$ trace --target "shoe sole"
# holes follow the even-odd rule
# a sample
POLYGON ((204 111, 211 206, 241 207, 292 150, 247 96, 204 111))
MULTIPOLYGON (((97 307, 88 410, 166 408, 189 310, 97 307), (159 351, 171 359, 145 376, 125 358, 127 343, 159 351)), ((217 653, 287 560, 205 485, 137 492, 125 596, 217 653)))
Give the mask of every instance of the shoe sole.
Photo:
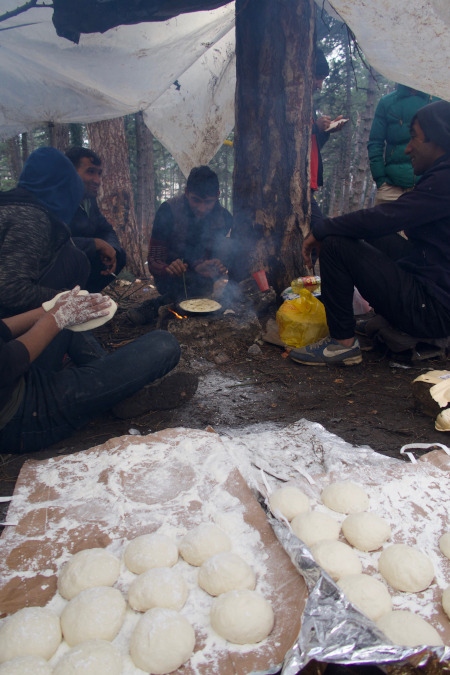
POLYGON ((198 376, 192 373, 182 372, 169 375, 161 379, 159 383, 148 385, 132 396, 113 407, 112 411, 117 418, 122 419, 129 419, 138 417, 152 411, 157 411, 170 410, 178 407, 186 403, 195 395, 198 385, 198 376))
POLYGON ((321 362, 317 362, 298 359, 299 358, 290 357, 292 361, 303 365, 316 366, 321 366, 334 365, 338 366, 342 365, 347 366, 358 365, 363 362, 362 355, 355 355, 357 356, 347 358, 342 360, 331 361, 321 362))

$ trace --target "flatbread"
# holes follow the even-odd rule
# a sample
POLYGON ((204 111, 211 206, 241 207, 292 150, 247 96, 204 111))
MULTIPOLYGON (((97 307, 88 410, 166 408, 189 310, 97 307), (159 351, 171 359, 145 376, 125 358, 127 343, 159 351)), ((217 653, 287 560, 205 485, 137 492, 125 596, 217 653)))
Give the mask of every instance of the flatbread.
MULTIPOLYGON (((94 329, 101 326, 107 322, 113 317, 117 310, 118 306, 111 298, 111 304, 108 308, 108 314, 95 319, 92 319, 86 322, 68 327, 66 329, 76 332, 80 332, 94 329)), ((41 304, 46 312, 53 308, 59 298, 70 291, 65 291, 58 294, 53 298, 41 304)), ((84 290, 80 290, 78 295, 89 295, 88 291, 84 290)))
POLYGON ((206 298, 199 298, 197 299, 192 299, 181 301, 179 304, 180 308, 186 311, 191 312, 197 312, 202 313, 213 312, 221 309, 221 305, 217 302, 213 300, 206 298))
POLYGON ((347 119, 342 118, 344 119, 336 120, 332 121, 329 126, 326 130, 328 132, 342 124, 342 125, 350 120, 346 118, 347 119))

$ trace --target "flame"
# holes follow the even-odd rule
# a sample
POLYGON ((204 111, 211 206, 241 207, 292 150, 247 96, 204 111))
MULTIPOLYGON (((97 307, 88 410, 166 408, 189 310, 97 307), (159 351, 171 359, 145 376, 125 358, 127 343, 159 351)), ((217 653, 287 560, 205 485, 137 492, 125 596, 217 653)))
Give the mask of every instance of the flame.
POLYGON ((181 320, 187 318, 187 316, 183 316, 179 314, 173 310, 169 308, 169 311, 177 318, 181 320))

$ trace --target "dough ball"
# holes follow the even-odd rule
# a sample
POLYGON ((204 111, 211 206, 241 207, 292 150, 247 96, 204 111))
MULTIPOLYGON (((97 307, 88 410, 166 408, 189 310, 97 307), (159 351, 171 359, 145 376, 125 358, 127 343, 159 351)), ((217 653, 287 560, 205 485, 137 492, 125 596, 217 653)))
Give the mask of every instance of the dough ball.
POLYGON ((345 575, 356 574, 362 573, 362 566, 360 560, 352 549, 347 545, 339 541, 331 540, 322 540, 311 546, 311 551, 316 562, 336 581, 345 575))
POLYGON ((65 599, 70 600, 83 590, 97 586, 113 586, 118 578, 120 570, 120 561, 110 553, 104 549, 100 548, 93 548, 84 550, 77 553, 63 566, 58 578, 58 591, 65 599))
POLYGON ((308 513, 298 514, 291 522, 291 526, 295 535, 304 542, 307 546, 311 546, 317 542, 324 539, 333 540, 338 540, 341 527, 338 521, 326 514, 316 511, 308 513))
POLYGON ((434 576, 434 569, 431 560, 423 553, 417 549, 404 544, 394 544, 382 551, 378 561, 378 570, 384 578, 394 589, 407 592, 418 592, 426 589, 432 583, 434 576))
POLYGON ((154 607, 160 607, 167 608, 179 611, 184 605, 188 596, 188 586, 180 573, 172 568, 165 567, 151 569, 136 578, 130 586, 128 593, 128 602, 133 609, 139 611, 144 612, 154 607))
POLYGON ((0 665, 0 675, 52 675, 53 671, 51 667, 44 658, 32 656, 23 656, 21 657, 17 657, 0 665))
POLYGON ((272 512, 280 511, 285 518, 290 521, 298 514, 309 511, 310 507, 310 502, 308 497, 297 487, 291 485, 287 485, 274 491, 269 498, 269 502, 272 512))
POLYGON ((219 635, 232 643, 239 644, 251 644, 260 642, 270 634, 274 624, 274 614, 270 603, 258 593, 252 590, 243 589, 230 591, 221 595, 213 601, 210 614, 211 626, 219 635))
POLYGON ((141 574, 152 568, 163 567, 172 567, 178 560, 178 548, 174 541, 165 535, 154 533, 139 536, 129 542, 124 553, 124 560, 127 567, 130 571, 136 574, 141 574))
POLYGON ((91 640, 83 643, 73 648, 65 654, 58 662, 52 674, 55 675, 99 675, 122 675, 123 662, 122 657, 118 649, 108 641, 100 640, 91 640))
POLYGON ((395 610, 385 614, 377 621, 377 625, 390 641, 397 645, 402 646, 414 647, 419 645, 434 646, 438 646, 443 645, 443 641, 433 626, 417 615, 407 610, 395 610))
POLYGON ((445 612, 450 619, 450 586, 449 586, 443 591, 442 598, 442 605, 445 612))
POLYGON ((255 574, 250 566, 239 556, 231 552, 225 552, 214 555, 203 563, 199 570, 198 577, 198 585, 213 597, 232 590, 247 589, 252 590, 255 588, 256 582, 255 574))
POLYGON ((447 532, 440 537, 439 542, 439 547, 441 551, 446 557, 450 559, 450 532, 447 532))
POLYGON ((379 549, 385 541, 389 539, 391 535, 391 528, 388 522, 376 514, 368 512, 350 514, 342 523, 342 532, 349 543, 361 551, 373 551, 379 549))
POLYGON ((347 481, 335 482, 329 485, 323 490, 321 495, 322 501, 327 507, 335 511, 346 514, 363 512, 369 508, 369 498, 363 488, 353 482, 347 481))
POLYGON ((153 608, 145 613, 138 623, 131 636, 130 645, 130 654, 135 665, 139 668, 154 675, 164 675, 177 669, 191 657, 195 643, 195 631, 185 617, 173 610, 165 608, 153 608))
POLYGON ((382 582, 366 574, 356 574, 354 575, 347 575, 340 578, 338 584, 345 594, 348 600, 370 619, 376 621, 384 614, 392 610, 392 600, 387 588, 382 582))
POLYGON ((96 587, 82 591, 66 605, 61 616, 61 625, 64 637, 70 647, 89 640, 104 640, 111 641, 116 637, 123 623, 126 609, 126 603, 120 591, 109 587, 96 587))
POLYGON ((47 660, 53 656, 62 640, 60 620, 58 616, 47 608, 37 607, 27 607, 18 611, 7 619, 0 627, 0 664, 19 656, 32 656, 41 657, 47 660))
POLYGON ((186 534, 181 541, 179 547, 180 553, 184 560, 190 564, 196 566, 200 566, 210 557, 218 553, 231 550, 231 542, 227 534, 216 525, 212 523, 203 523, 186 534))

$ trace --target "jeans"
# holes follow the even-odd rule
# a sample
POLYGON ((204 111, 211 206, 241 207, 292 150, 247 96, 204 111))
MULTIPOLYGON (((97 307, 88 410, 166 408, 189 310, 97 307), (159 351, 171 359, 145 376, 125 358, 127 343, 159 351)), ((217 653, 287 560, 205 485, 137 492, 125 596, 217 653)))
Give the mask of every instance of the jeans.
POLYGON ((325 306, 328 326, 332 338, 339 339, 353 338, 355 326, 353 307, 353 294, 355 285, 365 300, 396 329, 415 337, 430 338, 442 338, 450 335, 450 311, 443 306, 414 275, 400 267, 397 261, 406 254, 411 246, 410 242, 395 234, 373 240, 371 244, 361 240, 335 236, 326 237, 321 243, 320 254, 321 284, 321 300, 325 306))
POLYGON ((51 372, 32 365, 26 376, 26 389, 24 398, 16 414, 0 432, 0 453, 26 453, 40 450, 71 435, 74 431, 86 425, 91 419, 105 412, 146 385, 164 376, 176 366, 180 357, 180 348, 176 339, 167 331, 150 332, 112 353, 81 366, 68 367, 58 372, 51 372))

